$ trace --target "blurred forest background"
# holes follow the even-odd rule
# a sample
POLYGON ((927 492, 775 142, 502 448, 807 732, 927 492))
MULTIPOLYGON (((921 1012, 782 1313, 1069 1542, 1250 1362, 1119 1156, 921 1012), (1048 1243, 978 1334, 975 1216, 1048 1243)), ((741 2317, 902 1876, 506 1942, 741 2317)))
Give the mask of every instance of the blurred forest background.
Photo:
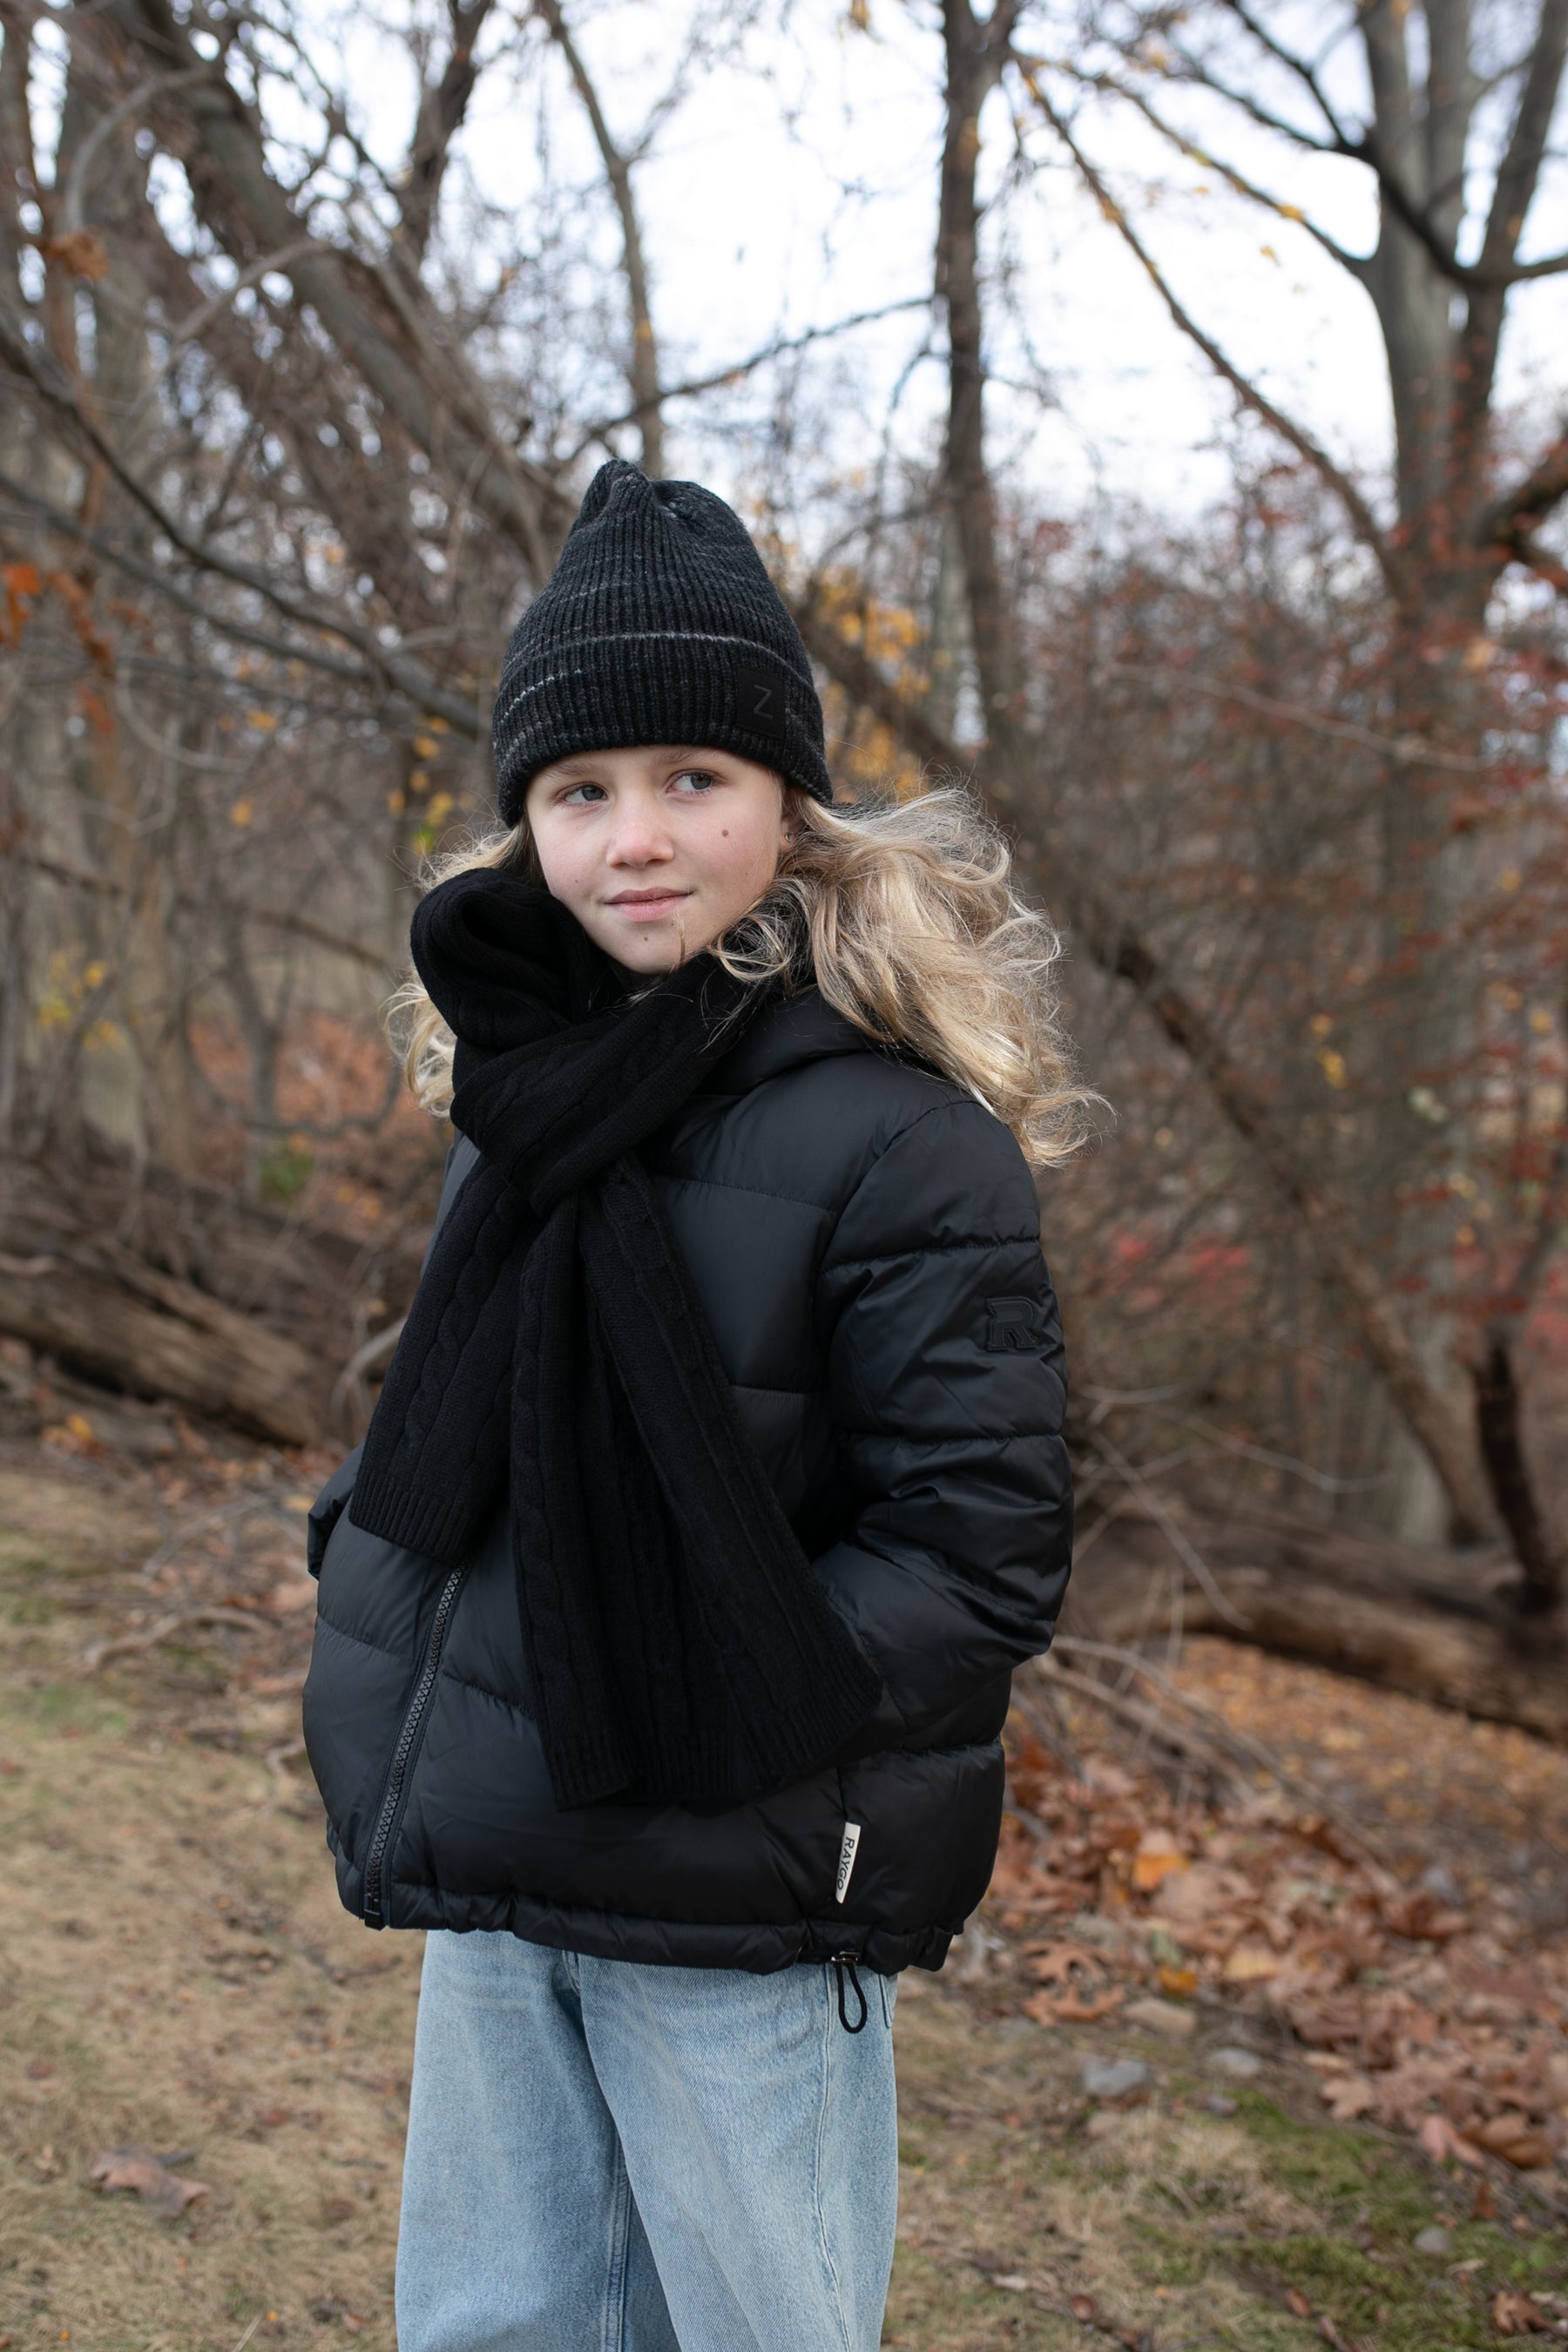
POLYGON ((171 1408, 292 1445, 357 1434, 414 1283, 446 1138, 400 1097, 380 1028, 424 855, 491 814, 487 703, 511 621, 545 579, 591 469, 609 452, 712 482, 747 513, 818 662, 845 793, 964 777, 1013 833, 1024 878, 1063 927, 1072 1024, 1110 1109, 1099 1147, 1047 1188, 1045 1234, 1068 1316, 1085 1511, 1080 1623, 1117 1642, 1172 1625, 1226 1630, 1561 1737, 1568 1733, 1563 1526, 1568 1505, 1568 841, 1563 709, 1568 645, 1568 368, 1510 366, 1563 313, 1568 0, 406 0, 342 16, 315 0, 0 0, 0 151, 8 217, 0 303, 0 1377, 8 1416, 62 1452, 155 1445, 171 1408), (1097 394, 1072 387, 1110 308, 1134 402, 1193 423, 1196 473, 1105 463, 1097 394), (1345 287, 1309 369, 1250 359, 1300 271, 1345 287), (749 152, 798 234, 788 283, 725 237, 749 152))

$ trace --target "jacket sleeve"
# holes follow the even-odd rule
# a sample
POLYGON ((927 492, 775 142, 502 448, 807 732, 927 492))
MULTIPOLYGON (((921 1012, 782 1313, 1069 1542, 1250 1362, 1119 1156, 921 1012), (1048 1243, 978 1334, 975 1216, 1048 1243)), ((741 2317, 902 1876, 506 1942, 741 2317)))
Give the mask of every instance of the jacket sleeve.
POLYGON ((1062 1433, 1066 1377, 1059 1318, 1040 1245, 1038 1204, 1024 1155, 1010 1132, 979 1104, 949 1100, 904 1129, 872 1165, 841 1214, 822 1262, 818 1298, 828 1369, 829 1405, 855 1513, 852 1528, 815 1563, 833 1599, 878 1666, 908 1731, 939 1720, 1011 1667, 1048 1646, 1066 1588, 1071 1554, 1071 1475, 1062 1433))

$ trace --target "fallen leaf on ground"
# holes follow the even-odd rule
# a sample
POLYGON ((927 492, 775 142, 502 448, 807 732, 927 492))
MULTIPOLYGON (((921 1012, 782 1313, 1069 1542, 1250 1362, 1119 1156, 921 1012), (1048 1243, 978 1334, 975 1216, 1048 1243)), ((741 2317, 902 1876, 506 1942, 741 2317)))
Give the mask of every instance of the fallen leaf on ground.
POLYGON ((1131 1884, 1140 1892, 1152 1892, 1172 1874, 1188 1869, 1190 1858, 1174 1842, 1168 1833, 1158 1830, 1152 1830, 1144 1833, 1134 1854, 1131 1868, 1131 1884))
POLYGON ((1022 2003, 1024 2012, 1039 2023, 1049 2025, 1058 2022, 1093 2022, 1109 2016, 1121 2006, 1125 1998, 1125 1988, 1110 1987, 1097 1994, 1068 1993, 1055 1995, 1047 1990, 1037 1991, 1022 2003))
POLYGON ((1438 1904, 1430 1893, 1423 1891, 1387 1905, 1383 1912, 1385 1926, 1403 1939, 1444 1942, 1465 1933, 1470 1924, 1468 1913, 1438 1904))
POLYGON ((1434 2113, 1423 2118, 1417 2133, 1418 2141, 1424 2151, 1436 2163, 1451 2157, 1470 2167, 1479 2167, 1482 2161, 1481 2155, 1472 2143, 1456 2131, 1446 2116, 1434 2113))
POLYGON ((1274 1951, 1261 1943, 1244 1941, 1237 1946, 1226 1958, 1221 1973, 1224 1980, 1230 1983, 1266 1982, 1279 1973, 1279 1958, 1274 1951))
POLYGON ((1552 2161, 1552 2148, 1544 2133, 1531 2126, 1527 2118, 1514 2111, 1506 2111, 1474 2127, 1470 2136, 1477 2145, 1519 2169, 1531 2170, 1545 2167, 1552 2161))
POLYGON ((1502 2288, 1496 2294, 1491 2307, 1492 2323, 1500 2334, 1506 2336, 1551 2332, 1553 2323, 1526 2294, 1511 2288, 1502 2288))
POLYGON ((89 2181, 106 2191, 134 2191, 145 2203, 168 2215, 178 2215, 192 2202, 211 2193, 207 2184, 176 2176, 154 2151, 142 2145, 100 2152, 89 2168, 89 2181))
POLYGON ((1084 1976, 1101 1977, 1105 1972, 1102 1959, 1081 1944, 1058 1939, 1025 1946, 1028 1974, 1037 1983, 1066 1985, 1084 1976))
POLYGON ((1335 2121, 1343 2123, 1353 2120, 1368 2112, 1375 2103, 1376 2094, 1374 2085, 1368 2075, 1353 2073, 1327 2078, 1320 2083, 1320 2094, 1335 2121))

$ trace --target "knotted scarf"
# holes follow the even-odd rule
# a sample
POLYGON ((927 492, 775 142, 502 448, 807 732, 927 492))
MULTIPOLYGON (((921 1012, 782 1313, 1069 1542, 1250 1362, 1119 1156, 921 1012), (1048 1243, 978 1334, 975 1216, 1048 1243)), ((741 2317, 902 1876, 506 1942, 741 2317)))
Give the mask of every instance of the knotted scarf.
POLYGON ((416 971, 458 1042, 452 1122, 481 1152, 437 1233, 370 1427, 350 1512, 355 1525, 452 1567, 462 1566, 509 1487, 521 1625, 539 1731, 557 1806, 564 1809, 619 1796, 641 1801, 737 1801, 788 1785, 837 1752, 876 1706, 880 1681, 828 1602, 741 1423, 710 1328, 637 1148, 679 1108, 763 1005, 764 994, 703 952, 636 996, 560 902, 515 878, 479 869, 438 886, 416 911, 411 941, 416 971))

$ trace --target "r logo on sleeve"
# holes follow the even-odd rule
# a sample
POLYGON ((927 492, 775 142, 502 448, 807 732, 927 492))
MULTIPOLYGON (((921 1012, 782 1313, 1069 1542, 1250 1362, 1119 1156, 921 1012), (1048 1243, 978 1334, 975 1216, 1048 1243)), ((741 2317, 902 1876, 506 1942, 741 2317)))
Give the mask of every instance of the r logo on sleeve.
POLYGON ((990 1297, 985 1302, 987 1318, 984 1348, 989 1353, 1033 1352, 1039 1347, 1040 1302, 1026 1296, 990 1297))

